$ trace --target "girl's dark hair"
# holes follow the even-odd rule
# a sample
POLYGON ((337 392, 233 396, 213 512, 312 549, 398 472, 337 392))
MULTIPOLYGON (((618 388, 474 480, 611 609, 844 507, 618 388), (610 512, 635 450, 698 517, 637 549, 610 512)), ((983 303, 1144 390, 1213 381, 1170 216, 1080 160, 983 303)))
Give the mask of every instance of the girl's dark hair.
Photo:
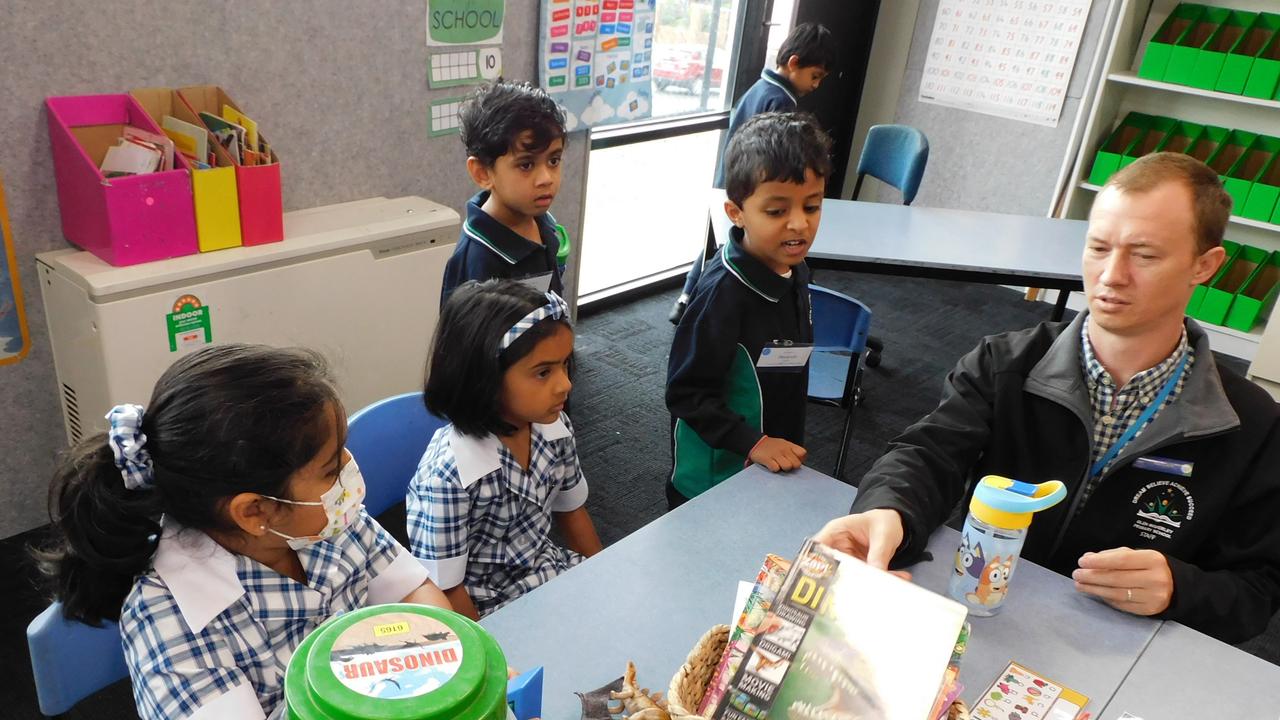
POLYGON ((526 82, 517 83, 499 80, 493 83, 480 86, 464 104, 459 114, 461 139, 468 155, 475 157, 485 166, 492 167, 498 158, 514 150, 540 152, 546 149, 555 139, 564 139, 566 134, 566 119, 563 109, 543 89, 526 82), (519 148, 514 147, 518 137, 526 131, 532 131, 532 141, 519 148))
POLYGON ((796 26, 783 41, 776 57, 776 65, 779 67, 786 66, 791 56, 797 56, 799 68, 819 66, 826 70, 832 69, 837 59, 837 46, 831 31, 821 24, 813 23, 805 23, 796 26))
POLYGON ((501 418, 501 392, 505 371, 530 353, 540 341, 551 335, 560 327, 572 328, 568 320, 545 319, 526 331, 505 350, 499 351, 502 338, 523 317, 548 302, 544 295, 523 284, 510 280, 496 279, 482 282, 468 281, 452 293, 442 309, 433 341, 424 391, 425 405, 431 413, 447 419, 463 434, 476 437, 492 434, 502 436, 515 432, 516 428, 501 418))
POLYGON ((178 360, 157 380, 141 424, 155 472, 153 488, 127 490, 104 433, 86 439, 60 456, 48 496, 51 521, 60 536, 52 545, 34 553, 69 618, 96 625, 101 620, 117 620, 136 576, 148 570, 156 547, 162 514, 185 527, 203 530, 231 530, 235 527, 222 512, 229 498, 245 492, 285 497, 288 478, 311 461, 327 441, 331 412, 342 434, 345 414, 323 358, 310 350, 273 348, 259 345, 229 344, 203 348, 178 360))
POLYGON ((806 170, 811 170, 821 178, 829 177, 832 168, 829 153, 832 142, 811 114, 800 112, 787 113, 771 112, 754 115, 733 135, 724 153, 724 178, 727 197, 740 207, 746 199, 752 195, 760 184, 776 180, 804 184, 806 170))

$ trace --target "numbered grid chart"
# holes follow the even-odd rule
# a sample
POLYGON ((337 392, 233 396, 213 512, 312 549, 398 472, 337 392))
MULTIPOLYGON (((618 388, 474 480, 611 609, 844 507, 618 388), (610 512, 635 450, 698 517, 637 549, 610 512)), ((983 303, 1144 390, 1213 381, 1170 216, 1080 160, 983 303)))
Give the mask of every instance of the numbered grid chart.
POLYGON ((429 135, 434 137, 443 135, 452 134, 459 132, 459 111, 465 98, 457 97, 432 102, 429 109, 429 135))
POLYGON ((1087 21, 1091 0, 941 0, 936 18, 921 85, 919 100, 1056 127, 1076 60, 1084 25, 1087 21))
POLYGON ((430 72, 429 70, 430 86, 437 87, 478 83, 481 79, 478 67, 478 53, 474 50, 446 53, 436 53, 429 56, 430 72))

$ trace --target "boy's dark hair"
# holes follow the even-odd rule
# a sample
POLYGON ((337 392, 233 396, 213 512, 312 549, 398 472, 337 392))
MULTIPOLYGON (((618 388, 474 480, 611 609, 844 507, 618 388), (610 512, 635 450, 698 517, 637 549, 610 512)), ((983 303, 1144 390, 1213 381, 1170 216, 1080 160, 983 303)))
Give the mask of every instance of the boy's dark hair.
POLYGON ((822 178, 829 177, 831 170, 829 152, 831 141, 812 115, 805 113, 787 113, 772 112, 754 115, 733 135, 724 153, 724 178, 727 197, 740 207, 761 183, 777 180, 802 184, 805 180, 805 170, 811 170, 822 178))
POLYGON ((96 625, 101 620, 116 621, 136 576, 148 570, 158 543, 162 515, 186 528, 229 530, 235 528, 222 514, 228 500, 239 493, 259 493, 287 499, 287 479, 314 459, 328 439, 328 424, 335 422, 341 436, 345 431, 345 414, 323 358, 313 351, 238 344, 206 347, 176 361, 157 381, 142 420, 146 451, 151 455, 154 476, 151 488, 127 489, 104 433, 86 439, 61 455, 49 491, 50 520, 60 536, 52 545, 33 552, 52 585, 67 617, 96 625))
POLYGON ((424 392, 424 401, 429 412, 447 419, 464 435, 479 437, 491 434, 502 436, 515 432, 516 428, 501 418, 501 394, 504 374, 511 366, 530 353, 537 344, 561 327, 572 328, 568 320, 545 319, 526 331, 506 349, 500 351, 501 339, 520 319, 548 302, 544 295, 521 283, 504 279, 495 279, 482 282, 469 281, 453 292, 442 309, 432 346, 424 392))
POLYGON ((818 66, 828 70, 834 66, 837 58, 837 47, 833 35, 825 26, 815 23, 805 23, 796 26, 784 40, 777 54, 776 63, 778 67, 786 66, 789 60, 794 54, 798 59, 798 64, 800 68, 818 66))
POLYGON ((468 156, 476 157, 483 165, 491 167, 498 158, 512 151, 518 137, 526 131, 532 131, 532 141, 517 149, 524 151, 542 152, 556 139, 564 139, 566 134, 566 118, 563 110, 543 89, 526 82, 515 83, 500 80, 493 83, 480 86, 464 104, 460 112, 460 135, 468 156))

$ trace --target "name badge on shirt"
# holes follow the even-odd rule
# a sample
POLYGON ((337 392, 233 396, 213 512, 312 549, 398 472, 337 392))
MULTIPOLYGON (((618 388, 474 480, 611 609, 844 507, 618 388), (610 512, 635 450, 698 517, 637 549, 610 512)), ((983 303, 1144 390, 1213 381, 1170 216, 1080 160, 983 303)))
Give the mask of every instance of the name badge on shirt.
POLYGON ((812 344, 798 343, 787 340, 769 342, 762 348, 756 367, 763 370, 798 371, 805 367, 813 350, 812 344))
POLYGON ((1133 464, 1134 468, 1183 477, 1191 477, 1194 469, 1194 464, 1181 460, 1151 456, 1137 458, 1133 464))
POLYGON ((541 274, 529 276, 518 280, 518 282, 540 293, 544 294, 550 290, 552 277, 552 272, 547 272, 541 274))

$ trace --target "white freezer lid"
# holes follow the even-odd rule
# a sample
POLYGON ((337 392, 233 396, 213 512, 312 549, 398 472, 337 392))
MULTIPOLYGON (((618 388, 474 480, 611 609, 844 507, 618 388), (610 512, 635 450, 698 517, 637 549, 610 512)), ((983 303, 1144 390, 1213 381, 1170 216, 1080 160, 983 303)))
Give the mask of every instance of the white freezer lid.
POLYGON ((391 199, 380 197, 284 213, 284 241, 255 246, 244 246, 122 267, 113 266, 87 251, 67 249, 37 254, 36 259, 79 285, 95 300, 163 285, 182 284, 210 276, 223 276, 240 271, 252 272, 259 266, 279 266, 324 255, 350 251, 385 240, 458 225, 460 221, 458 212, 417 195, 391 199))

